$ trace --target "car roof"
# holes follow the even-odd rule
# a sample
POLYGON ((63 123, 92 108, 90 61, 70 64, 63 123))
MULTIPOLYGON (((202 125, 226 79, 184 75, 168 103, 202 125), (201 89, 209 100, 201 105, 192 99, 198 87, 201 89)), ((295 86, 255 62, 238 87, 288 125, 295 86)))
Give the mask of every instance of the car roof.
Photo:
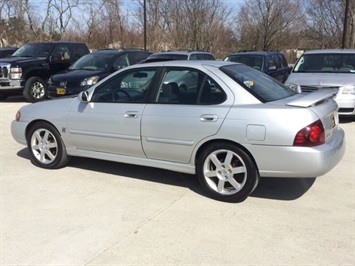
POLYGON ((320 49, 318 50, 313 50, 305 51, 304 54, 330 54, 328 53, 336 54, 334 53, 343 54, 349 54, 347 53, 355 54, 355 49, 320 49))
POLYGON ((152 53, 147 51, 135 49, 99 49, 101 50, 96 50, 91 53, 96 53, 113 54, 123 53, 132 52, 142 52, 150 54, 152 53))
POLYGON ((136 66, 140 65, 140 68, 142 65, 147 66, 162 66, 183 67, 198 67, 206 65, 218 67, 222 67, 227 65, 231 65, 240 64, 240 63, 218 60, 169 60, 171 61, 166 61, 152 62, 141 64, 133 65, 136 66))

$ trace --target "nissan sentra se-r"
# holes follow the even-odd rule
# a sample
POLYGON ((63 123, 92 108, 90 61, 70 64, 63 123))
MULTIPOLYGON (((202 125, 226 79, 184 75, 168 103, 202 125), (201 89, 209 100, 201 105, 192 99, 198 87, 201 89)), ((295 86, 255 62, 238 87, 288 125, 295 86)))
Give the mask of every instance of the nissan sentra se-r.
POLYGON ((33 163, 40 167, 51 169, 64 167, 73 155, 160 168, 196 175, 207 195, 218 200, 236 202, 244 201, 258 184, 259 177, 318 177, 330 171, 343 157, 345 150, 344 131, 339 127, 337 105, 333 98, 335 90, 323 90, 308 94, 297 93, 268 76, 242 64, 218 61, 171 61, 135 65, 116 72, 96 84, 76 97, 53 100, 23 106, 18 112, 11 128, 14 139, 27 146, 33 163), (182 88, 177 84, 189 84, 182 88))

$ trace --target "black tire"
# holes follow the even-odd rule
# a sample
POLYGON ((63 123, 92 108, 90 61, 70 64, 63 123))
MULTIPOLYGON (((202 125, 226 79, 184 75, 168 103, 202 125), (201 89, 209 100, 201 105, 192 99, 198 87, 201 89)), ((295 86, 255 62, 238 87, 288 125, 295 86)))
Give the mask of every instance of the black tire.
POLYGON ((7 94, 0 92, 0 100, 6 100, 8 96, 7 94))
POLYGON ((259 176, 258 171, 253 161, 245 151, 237 146, 229 143, 224 143, 214 143, 203 150, 197 162, 197 177, 202 187, 206 192, 208 196, 217 200, 228 202, 242 202, 250 195, 257 186, 259 181, 259 176))
POLYGON ((55 169, 60 168, 66 165, 70 158, 67 154, 65 146, 63 141, 59 133, 55 127, 48 123, 44 122, 38 122, 32 126, 28 133, 27 138, 28 149, 30 154, 31 160, 34 164, 42 168, 51 169, 55 169))
POLYGON ((23 95, 27 102, 37 102, 46 99, 47 87, 47 86, 46 82, 42 79, 38 77, 31 77, 26 81, 25 86, 23 91, 23 95))

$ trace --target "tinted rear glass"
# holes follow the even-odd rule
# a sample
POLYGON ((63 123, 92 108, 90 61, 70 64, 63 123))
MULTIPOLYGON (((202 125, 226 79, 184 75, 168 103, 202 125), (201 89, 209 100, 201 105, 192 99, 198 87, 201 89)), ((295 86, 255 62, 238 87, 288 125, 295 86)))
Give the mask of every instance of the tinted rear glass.
POLYGON ((187 55, 179 54, 154 54, 149 56, 149 59, 157 59, 162 58, 166 60, 168 59, 173 60, 187 60, 188 56, 187 55))
POLYGON ((239 65, 231 65, 225 66, 220 68, 221 71, 225 73, 254 96, 262 102, 270 102, 289 97, 297 93, 290 89, 269 76, 256 70, 250 68, 243 65, 239 65))
POLYGON ((264 59, 265 57, 261 55, 252 55, 242 54, 240 55, 236 55, 230 56, 225 59, 225 61, 230 61, 235 62, 242 63, 253 68, 260 70, 264 68, 264 59))
POLYGON ((294 67, 293 72, 302 72, 323 73, 321 72, 330 73, 351 73, 355 74, 355 54, 327 54, 321 53, 323 54, 305 54, 301 56, 294 67))

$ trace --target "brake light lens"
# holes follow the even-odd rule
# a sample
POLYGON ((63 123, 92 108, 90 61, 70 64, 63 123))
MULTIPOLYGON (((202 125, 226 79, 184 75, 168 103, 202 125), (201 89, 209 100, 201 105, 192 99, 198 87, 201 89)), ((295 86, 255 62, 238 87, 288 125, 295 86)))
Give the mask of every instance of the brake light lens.
POLYGON ((325 133, 323 125, 321 121, 322 120, 318 120, 313 123, 300 130, 296 135, 293 144, 293 146, 301 146, 308 147, 320 145, 324 143, 325 141, 325 133))

